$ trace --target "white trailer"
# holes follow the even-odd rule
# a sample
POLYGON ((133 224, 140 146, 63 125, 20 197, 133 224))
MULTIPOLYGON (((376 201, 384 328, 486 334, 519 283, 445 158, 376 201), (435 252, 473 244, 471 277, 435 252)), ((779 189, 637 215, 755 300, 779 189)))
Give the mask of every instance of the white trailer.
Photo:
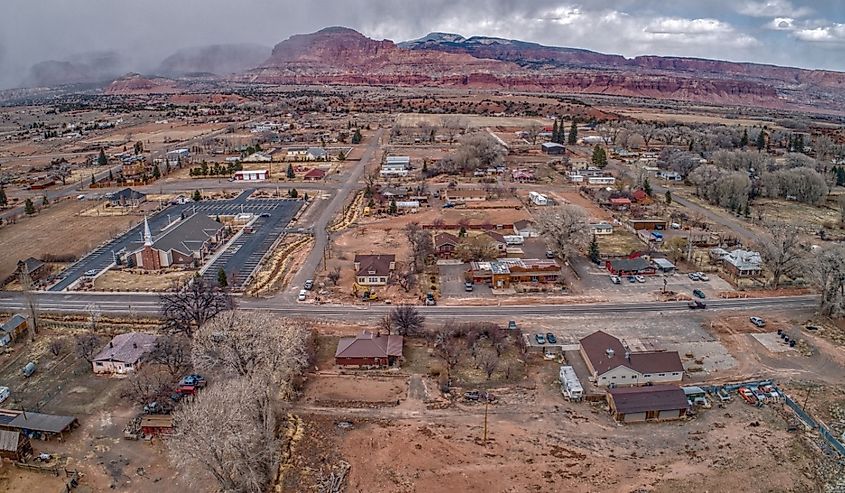
POLYGON ((579 401, 583 399, 583 388, 572 366, 561 366, 559 376, 562 394, 570 401, 579 401))
POLYGON ((507 245, 523 245, 524 243, 524 237, 520 235, 504 235, 503 237, 507 245))

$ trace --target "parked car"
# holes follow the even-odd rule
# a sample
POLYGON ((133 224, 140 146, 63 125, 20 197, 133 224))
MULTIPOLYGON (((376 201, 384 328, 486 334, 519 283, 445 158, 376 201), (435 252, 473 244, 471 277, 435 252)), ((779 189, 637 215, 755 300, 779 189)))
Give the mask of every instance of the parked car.
POLYGON ((10 390, 8 387, 2 386, 4 387, 0 387, 0 403, 1 403, 7 399, 10 395, 10 390))
POLYGON ((694 281, 699 281, 700 279, 698 273, 694 272, 688 274, 689 279, 693 280, 694 281))
POLYGON ((465 281, 464 287, 466 292, 472 292, 474 288, 474 286, 472 282, 467 281, 466 283, 465 281))
POLYGON ((84 276, 88 277, 92 277, 97 275, 98 273, 99 272, 95 269, 93 269, 85 271, 84 276))
POLYGON ((628 276, 627 279, 629 283, 636 283, 637 281, 635 277, 636 276, 628 276))
POLYGON ((611 275, 610 278, 611 282, 614 284, 619 284, 621 283, 621 279, 620 277, 615 275, 611 275))
POLYGON ((300 290, 297 300, 300 301, 305 301, 307 296, 307 292, 305 289, 301 289, 303 290, 300 290))
POLYGON ((538 344, 542 345, 546 343, 545 337, 543 334, 539 333, 535 334, 535 340, 537 343, 538 344))
POLYGON ((508 327, 507 325, 508 330, 515 330, 517 329, 517 325, 515 321, 512 320, 508 322, 508 327))
POLYGON ((424 304, 427 306, 435 306, 436 304, 436 299, 434 298, 434 294, 431 292, 427 292, 424 304))
POLYGON ((180 386, 189 386, 193 387, 202 388, 206 386, 206 380, 201 375, 197 374, 190 374, 182 378, 179 383, 180 386))
POLYGON ((553 251, 549 250, 547 250, 545 254, 546 258, 549 259, 554 259, 555 257, 555 255, 553 251))
POLYGON ((314 281, 311 279, 309 279, 305 281, 304 285, 304 289, 309 290, 309 291, 313 289, 314 281))
POLYGON ((22 372, 24 376, 28 378, 29 377, 33 374, 34 374, 37 368, 36 362, 30 361, 23 367, 22 372))
POLYGON ((709 278, 705 273, 699 272, 697 274, 700 281, 709 281, 709 278))
POLYGON ((645 277, 640 275, 635 276, 635 278, 638 283, 645 283, 646 281, 645 277))
POLYGON ((702 290, 698 289, 694 289, 692 293, 693 293, 694 296, 699 298, 701 299, 705 299, 706 297, 705 293, 702 290))
POLYGON ((552 333, 547 333, 545 336, 546 341, 550 344, 556 344, 557 342, 556 336, 552 333))
POLYGON ((690 309, 706 309, 706 305, 704 302, 697 300, 693 300, 688 303, 689 310, 690 309))
POLYGON ((766 323, 764 319, 760 318, 761 317, 752 316, 750 319, 751 323, 760 328, 765 327, 766 323))
POLYGON ((270 214, 266 212, 264 212, 260 214, 259 217, 266 218, 270 217, 270 214))

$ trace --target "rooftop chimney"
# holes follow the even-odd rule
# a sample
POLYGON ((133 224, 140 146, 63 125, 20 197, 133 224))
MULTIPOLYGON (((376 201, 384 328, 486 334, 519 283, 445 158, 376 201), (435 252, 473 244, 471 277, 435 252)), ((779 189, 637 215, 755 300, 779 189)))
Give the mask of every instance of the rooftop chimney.
POLYGON ((606 348, 606 353, 609 358, 612 358, 614 355, 614 350, 609 348, 607 350, 606 348))

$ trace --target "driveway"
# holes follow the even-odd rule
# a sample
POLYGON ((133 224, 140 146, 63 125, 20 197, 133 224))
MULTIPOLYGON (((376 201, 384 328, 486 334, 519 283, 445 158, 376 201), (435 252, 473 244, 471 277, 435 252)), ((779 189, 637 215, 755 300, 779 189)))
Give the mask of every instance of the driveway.
POLYGON ((492 291, 490 287, 485 284, 475 284, 472 292, 467 292, 464 287, 465 279, 464 273, 470 268, 467 264, 459 264, 455 265, 439 265, 441 291, 442 297, 473 298, 492 297, 492 291))

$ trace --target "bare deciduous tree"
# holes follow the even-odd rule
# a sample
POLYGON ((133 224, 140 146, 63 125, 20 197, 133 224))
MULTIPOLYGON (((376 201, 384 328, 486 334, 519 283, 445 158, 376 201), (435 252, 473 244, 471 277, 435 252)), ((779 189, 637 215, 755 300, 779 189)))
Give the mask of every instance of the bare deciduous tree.
POLYGON ((454 143, 456 136, 463 132, 467 126, 466 120, 456 115, 449 115, 442 118, 443 125, 443 129, 449 141, 450 145, 454 143))
POLYGON ((404 270, 406 271, 399 272, 396 276, 397 282, 402 289, 407 293, 416 286, 417 282, 417 274, 410 270, 404 270))
POLYGON ((23 291, 25 303, 30 319, 28 326, 28 334, 31 341, 35 341, 35 336, 38 331, 40 321, 40 317, 38 301, 34 289, 34 283, 25 266, 20 270, 19 277, 19 281, 23 291))
POLYGON ((487 380, 491 378, 493 373, 497 370, 499 363, 499 357, 494 350, 487 349, 483 349, 478 352, 476 360, 479 366, 486 376, 487 380))
POLYGON ((527 139, 534 145, 536 145, 538 137, 543 130, 543 126, 538 122, 534 121, 535 122, 531 122, 525 132, 527 139))
POLYGON ((293 395, 295 382, 309 362, 309 331, 302 325, 277 319, 266 313, 244 313, 230 310, 219 314, 195 332, 192 342, 192 360, 196 369, 225 377, 253 377, 266 375, 281 396, 286 398, 293 395))
POLYGON ((189 338, 193 337, 195 331, 200 329, 206 322, 222 311, 230 310, 235 306, 231 297, 226 291, 217 289, 206 282, 198 276, 182 289, 178 289, 173 292, 160 295, 161 310, 165 323, 165 327, 172 331, 184 333, 189 338))
POLYGON ((59 337, 52 340, 49 345, 49 350, 51 354, 55 357, 60 356, 67 348, 67 340, 63 337, 59 337))
POLYGON ((171 461, 191 484, 199 486, 213 479, 220 491, 228 493, 260 493, 266 491, 276 474, 279 462, 281 442, 275 432, 277 423, 271 388, 261 381, 255 381, 242 377, 215 382, 188 403, 179 407, 173 414, 174 432, 167 441, 168 454, 171 461))
POLYGON ((480 261, 494 259, 499 256, 499 252, 496 246, 490 238, 484 235, 480 235, 475 237, 463 240, 457 247, 455 252, 456 256, 465 262, 474 261, 480 261))
POLYGON ((131 400, 134 404, 145 405, 152 402, 156 402, 160 405, 169 404, 175 381, 174 377, 162 368, 154 365, 145 365, 136 371, 126 380, 121 393, 121 397, 131 400))
POLYGON ((185 336, 180 334, 159 336, 149 354, 148 359, 152 362, 164 366, 171 376, 175 376, 186 371, 190 367, 191 361, 191 351, 189 342, 185 336))
POLYGON ((442 359, 447 371, 450 376, 452 371, 460 361, 465 351, 465 346, 456 338, 454 327, 451 323, 445 323, 432 332, 432 336, 435 354, 442 359))
POLYGON ((414 306, 402 304, 396 307, 388 313, 391 331, 404 336, 411 336, 419 334, 422 330, 424 326, 425 318, 414 306))
POLYGON ((86 332, 76 336, 75 341, 75 346, 76 354, 90 363, 92 362, 94 357, 99 351, 102 342, 99 336, 90 332, 86 332))
POLYGON ((841 317, 845 312, 845 245, 834 245, 826 248, 817 253, 810 263, 810 267, 813 274, 815 284, 820 289, 820 315, 834 317, 841 317))
POLYGON ((422 271, 425 265, 426 260, 434 251, 433 240, 430 231, 423 229, 418 222, 410 222, 405 226, 404 231, 412 250, 412 263, 413 271, 418 273, 422 271))
POLYGON ((327 274, 327 279, 332 283, 335 287, 339 281, 341 277, 341 270, 340 266, 335 266, 332 271, 327 274))
POLYGON ((591 236, 587 215, 583 208, 573 205, 564 205, 546 209, 537 216, 537 225, 540 230, 551 239, 555 251, 563 260, 567 260, 571 256, 582 250, 589 243, 591 236))
POLYGON ((772 274, 772 287, 776 290, 780 285, 783 276, 790 276, 802 269, 805 253, 800 240, 800 228, 794 224, 783 222, 769 222, 766 226, 771 238, 760 242, 757 246, 766 267, 772 274))

